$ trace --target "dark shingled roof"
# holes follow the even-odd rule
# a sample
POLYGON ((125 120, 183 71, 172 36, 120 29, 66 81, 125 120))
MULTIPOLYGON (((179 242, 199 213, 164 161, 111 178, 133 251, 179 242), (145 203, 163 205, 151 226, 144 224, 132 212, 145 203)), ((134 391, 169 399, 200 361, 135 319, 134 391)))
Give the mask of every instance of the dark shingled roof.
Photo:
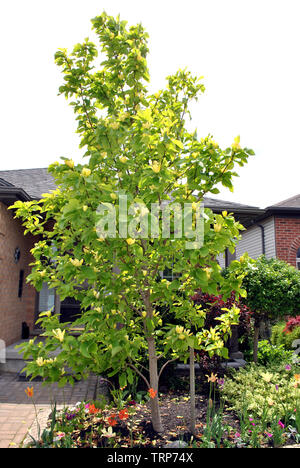
MULTIPOLYGON (((54 180, 51 174, 49 174, 47 168, 35 168, 33 169, 24 169, 14 170, 0 171, 0 185, 2 178, 3 183, 8 183, 7 185, 16 187, 17 188, 22 188, 31 198, 40 199, 43 193, 47 193, 56 188, 54 180)), ((208 197, 204 198, 205 207, 223 210, 252 210, 256 211, 259 208, 251 206, 208 197)))
MULTIPOLYGON (((49 174, 47 168, 36 168, 34 169, 24 169, 14 170, 0 171, 0 182, 3 181, 9 184, 5 186, 13 186, 16 188, 22 188, 31 198, 36 199, 40 199, 43 193, 47 193, 51 190, 55 190, 56 186, 53 178, 51 174, 49 174)), ((6 185, 2 185, 3 187, 6 185)))
POLYGON ((204 203, 205 207, 223 210, 225 209, 234 211, 235 210, 260 210, 259 207, 252 206, 233 202, 226 201, 218 199, 208 197, 204 197, 204 203))
POLYGON ((272 206, 272 207, 295 208, 300 208, 300 194, 297 195, 286 200, 280 202, 272 206))

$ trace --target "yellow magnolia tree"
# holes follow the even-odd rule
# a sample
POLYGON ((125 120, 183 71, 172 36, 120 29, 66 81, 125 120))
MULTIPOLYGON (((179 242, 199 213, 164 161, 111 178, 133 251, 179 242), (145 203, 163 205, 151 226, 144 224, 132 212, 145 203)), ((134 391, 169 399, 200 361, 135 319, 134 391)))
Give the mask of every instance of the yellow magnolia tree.
POLYGON ((168 356, 168 360, 187 355, 191 349, 201 349, 227 357, 223 339, 238 316, 238 310, 225 311, 218 327, 213 330, 203 331, 204 313, 193 305, 190 296, 199 288, 208 293, 230 295, 232 290, 242 293, 239 277, 233 272, 229 278, 223 279, 216 257, 227 248, 233 249, 242 227, 230 213, 215 214, 209 209, 200 209, 205 193, 218 193, 217 184, 231 188, 235 165, 244 165, 252 151, 241 147, 237 137, 231 147, 223 149, 209 136, 198 140, 196 132, 189 132, 186 128, 190 102, 205 90, 203 84, 188 72, 180 70, 167 78, 166 88, 152 94, 147 91, 149 76, 146 59, 148 51, 147 34, 141 25, 127 27, 127 23, 104 13, 91 21, 99 42, 99 48, 87 39, 69 53, 61 48, 54 57, 65 79, 59 91, 70 101, 75 113, 86 164, 77 164, 69 157, 51 165, 49 169, 57 184, 57 190, 38 201, 15 204, 16 216, 22 218, 27 231, 40 237, 33 249, 34 263, 29 279, 39 290, 44 282, 56 290, 62 300, 69 295, 81 301, 82 313, 74 323, 83 329, 77 340, 70 332, 68 324, 61 324, 58 316, 48 311, 41 315, 40 322, 47 340, 44 345, 31 342, 23 348, 26 356, 34 359, 27 366, 28 373, 65 384, 80 378, 90 372, 118 374, 121 387, 133 380, 134 372, 143 378, 151 394, 152 421, 155 430, 162 431, 159 407, 159 378, 166 364, 161 357, 168 356), (172 278, 159 280, 159 272, 172 269, 172 278), (73 372, 72 376, 64 374, 66 364, 73 372), (59 350, 55 359, 48 358, 53 350, 59 350), (161 312, 163 308, 168 311, 167 317, 161 312), (146 369, 144 361, 146 356, 149 361, 146 369))

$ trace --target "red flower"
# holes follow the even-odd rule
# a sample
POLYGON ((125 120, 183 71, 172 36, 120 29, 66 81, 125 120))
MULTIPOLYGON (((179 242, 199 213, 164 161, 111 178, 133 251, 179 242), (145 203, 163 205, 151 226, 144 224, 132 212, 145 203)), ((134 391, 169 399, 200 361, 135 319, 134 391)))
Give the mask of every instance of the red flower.
POLYGON ((152 388, 151 387, 148 391, 150 396, 150 398, 154 399, 155 398, 157 394, 157 390, 155 390, 152 388))
POLYGON ((126 420, 129 416, 128 411, 126 408, 124 409, 119 412, 119 416, 120 420, 126 420))
POLYGON ((92 414, 97 414, 100 410, 97 408, 96 408, 94 404, 90 404, 88 410, 89 408, 89 413, 92 414))
POLYGON ((110 418, 109 416, 108 419, 108 424, 113 427, 114 426, 117 424, 117 420, 116 419, 117 415, 115 414, 111 414, 110 418))

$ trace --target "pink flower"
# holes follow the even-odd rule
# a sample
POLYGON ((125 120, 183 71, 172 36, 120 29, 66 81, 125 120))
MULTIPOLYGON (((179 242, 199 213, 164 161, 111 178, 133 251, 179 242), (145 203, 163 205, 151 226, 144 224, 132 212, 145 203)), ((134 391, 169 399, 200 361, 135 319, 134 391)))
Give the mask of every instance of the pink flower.
POLYGON ((266 433, 267 437, 271 438, 273 435, 271 433, 267 432, 266 433))
POLYGON ((290 369, 291 371, 291 366, 290 365, 286 365, 285 368, 285 370, 289 371, 290 369))
POLYGON ((285 427, 283 423, 282 423, 280 419, 278 422, 278 425, 283 429, 285 427))

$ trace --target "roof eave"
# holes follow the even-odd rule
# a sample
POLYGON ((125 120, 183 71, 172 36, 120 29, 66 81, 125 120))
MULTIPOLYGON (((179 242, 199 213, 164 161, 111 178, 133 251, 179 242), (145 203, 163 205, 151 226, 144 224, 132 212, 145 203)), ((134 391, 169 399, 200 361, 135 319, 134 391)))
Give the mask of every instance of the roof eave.
POLYGON ((19 200, 22 201, 31 201, 32 199, 22 188, 10 187, 1 187, 0 190, 0 201, 4 203, 4 204, 8 206, 19 200))

